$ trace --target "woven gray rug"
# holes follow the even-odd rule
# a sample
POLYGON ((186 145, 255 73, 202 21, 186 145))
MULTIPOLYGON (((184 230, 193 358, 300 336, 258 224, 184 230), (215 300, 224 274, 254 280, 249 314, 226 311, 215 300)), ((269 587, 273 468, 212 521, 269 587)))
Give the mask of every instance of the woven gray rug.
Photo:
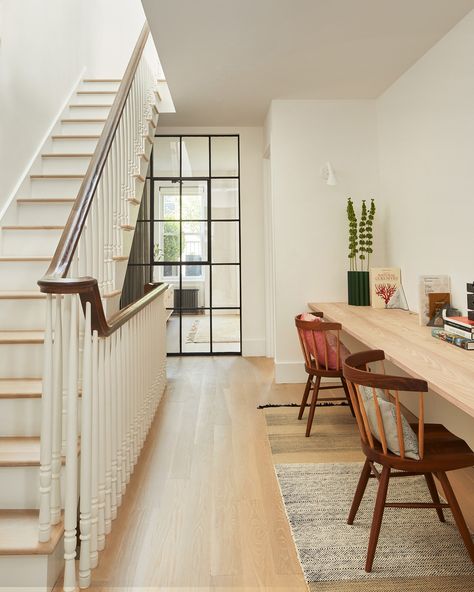
MULTIPOLYGON (((364 568, 377 484, 375 479, 370 480, 354 524, 349 526, 346 521, 361 469, 362 463, 334 464, 276 464, 275 468, 288 518, 307 583, 319 582, 325 590, 324 582, 357 582, 391 578, 399 582, 404 579, 420 578, 421 590, 432 590, 438 586, 425 587, 433 576, 447 583, 451 577, 457 578, 460 590, 474 590, 474 568, 465 549, 449 510, 445 510, 446 523, 440 523, 434 509, 396 509, 386 508, 372 573, 366 574, 364 568)), ((388 494, 389 501, 431 501, 424 478, 391 479, 388 494)))

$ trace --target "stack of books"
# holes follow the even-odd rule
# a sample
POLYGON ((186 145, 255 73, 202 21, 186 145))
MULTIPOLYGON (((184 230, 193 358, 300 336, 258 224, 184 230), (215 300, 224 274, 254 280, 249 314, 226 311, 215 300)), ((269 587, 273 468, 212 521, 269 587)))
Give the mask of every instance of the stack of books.
POLYGON ((464 349, 470 350, 474 350, 474 320, 470 320, 468 317, 461 316, 459 317, 444 317, 444 329, 436 328, 432 330, 433 337, 449 342, 464 349))

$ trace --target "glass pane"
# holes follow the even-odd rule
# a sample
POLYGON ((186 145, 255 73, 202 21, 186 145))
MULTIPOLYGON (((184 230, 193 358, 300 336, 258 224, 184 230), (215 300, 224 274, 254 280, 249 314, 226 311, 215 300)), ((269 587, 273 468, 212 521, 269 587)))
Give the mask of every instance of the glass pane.
POLYGON ((153 158, 153 175, 156 177, 180 177, 180 159, 179 138, 173 137, 155 137, 154 141, 153 158))
POLYGON ((199 314, 183 314, 182 319, 182 342, 183 352, 187 353, 206 352, 210 352, 210 311, 203 311, 199 314))
POLYGON ((179 232, 180 222, 166 221, 164 222, 154 222, 154 251, 153 253, 155 262, 176 262, 180 260, 180 249, 181 249, 179 232))
POLYGON ((215 263, 239 263, 239 229, 238 222, 212 222, 212 237, 211 241, 212 247, 212 261, 215 263))
POLYGON ((212 303, 213 307, 240 307, 240 302, 239 265, 221 265, 212 267, 212 303))
POLYGON ((211 182, 211 215, 212 219, 238 219, 239 215, 239 209, 238 205, 239 201, 239 183, 238 179, 213 179, 211 182))
POLYGON ((207 188, 207 181, 183 181, 182 186, 182 220, 203 220, 207 219, 207 203, 208 199, 207 188))
POLYGON ((167 331, 166 329, 167 337, 167 353, 180 353, 180 317, 176 314, 172 314, 167 322, 167 331))
POLYGON ((187 221, 189 222, 182 222, 182 261, 188 262, 199 261, 207 261, 208 257, 207 222, 187 221))
POLYGON ((211 137, 211 161, 212 165, 211 176, 238 176, 239 172, 238 153, 238 137, 211 137))
POLYGON ((209 284, 209 265, 182 265, 182 278, 181 287, 177 283, 174 290, 174 309, 177 310, 181 309, 188 314, 200 314, 204 308, 208 308, 210 303, 209 284))
POLYGON ((155 265, 153 269, 153 282, 165 282, 174 285, 177 289, 179 286, 179 265, 167 264, 169 265, 155 265))
POLYGON ((155 220, 179 220, 180 216, 180 188, 179 183, 172 183, 164 181, 156 181, 154 189, 154 216, 155 220))
POLYGON ((206 137, 182 137, 182 177, 209 177, 209 139, 206 137))
POLYGON ((239 311, 229 310, 225 310, 212 311, 212 348, 213 352, 240 352, 240 315, 239 311))

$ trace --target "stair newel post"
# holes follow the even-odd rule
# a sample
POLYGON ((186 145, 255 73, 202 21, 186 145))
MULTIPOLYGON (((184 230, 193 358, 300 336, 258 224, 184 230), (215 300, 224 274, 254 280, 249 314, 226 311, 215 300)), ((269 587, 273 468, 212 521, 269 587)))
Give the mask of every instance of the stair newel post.
POLYGON ((98 402, 98 541, 97 543, 99 552, 105 548, 106 521, 106 423, 105 381, 105 338, 100 338, 98 344, 98 390, 97 394, 98 402))
POLYGON ((122 500, 122 482, 123 478, 122 471, 122 450, 121 407, 121 382, 119 378, 120 376, 120 360, 119 356, 120 352, 120 329, 114 333, 113 338, 114 372, 113 370, 113 396, 115 401, 116 415, 116 423, 115 427, 116 433, 116 488, 117 506, 120 507, 122 500))
POLYGON ((39 490, 40 494, 39 511, 39 542, 46 542, 50 540, 51 530, 50 496, 51 492, 52 458, 52 429, 53 367, 53 337, 52 314, 52 295, 48 294, 46 300, 46 324, 44 340, 44 355, 42 393, 41 443, 40 452, 40 467, 39 476, 40 486, 39 490))
POLYGON ((95 568, 98 564, 98 493, 99 471, 99 456, 100 452, 99 447, 99 398, 98 385, 99 381, 98 372, 98 332, 94 330, 92 338, 92 434, 91 438, 92 446, 91 494, 91 547, 90 552, 91 568, 95 568))
POLYGON ((63 396, 63 332, 62 309, 63 298, 60 294, 55 297, 56 303, 55 325, 53 349, 53 391, 52 414, 52 471, 51 494, 51 523, 55 524, 59 523, 61 516, 61 495, 60 476, 62 465, 61 457, 62 447, 63 396))
POLYGON ((90 585, 91 575, 91 567, 90 563, 91 549, 91 515, 92 443, 92 344, 91 321, 91 304, 87 301, 85 315, 83 345, 82 384, 81 423, 80 492, 80 533, 81 547, 79 565, 79 584, 81 588, 86 588, 90 585))
POLYGON ((69 340, 67 401, 66 442, 65 487, 64 530, 64 558, 65 562, 64 587, 64 592, 74 592, 76 588, 75 558, 76 554, 76 533, 78 490, 77 482, 78 456, 77 402, 78 380, 78 352, 79 348, 78 321, 78 299, 76 295, 68 297, 71 301, 69 340))

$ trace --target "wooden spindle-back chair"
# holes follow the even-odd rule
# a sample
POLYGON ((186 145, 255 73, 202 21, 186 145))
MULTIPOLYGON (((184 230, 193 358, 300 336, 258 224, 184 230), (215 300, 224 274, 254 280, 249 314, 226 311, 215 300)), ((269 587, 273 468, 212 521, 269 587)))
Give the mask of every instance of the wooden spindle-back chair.
POLYGON ((361 438, 361 445, 366 458, 348 517, 348 525, 353 523, 370 477, 376 477, 379 482, 368 546, 365 570, 371 572, 385 507, 398 508, 434 508, 440 521, 444 522, 443 508, 450 508, 471 560, 474 562, 474 546, 467 526, 456 498, 446 474, 449 471, 474 466, 474 453, 465 442, 447 430, 444 426, 437 424, 424 424, 424 395, 429 389, 426 381, 415 378, 385 375, 383 361, 385 357, 383 350, 371 350, 350 355, 344 362, 343 371, 349 390, 361 438), (387 503, 386 498, 390 477, 406 477, 424 475, 433 503, 387 503), (418 437, 419 460, 407 457, 401 407, 399 395, 400 391, 418 396, 418 422, 410 425, 418 437), (381 389, 395 406, 396 429, 399 443, 399 455, 389 451, 387 444, 387 427, 384 422, 376 389, 381 389), (380 440, 372 434, 360 386, 371 388, 380 440), (448 503, 441 503, 438 494, 433 475, 437 477, 441 485, 448 503), (383 373, 373 373, 368 365, 376 362, 381 362, 383 373), (383 466, 381 472, 375 467, 374 462, 383 466))
POLYGON ((323 313, 315 312, 311 314, 315 317, 314 321, 300 320, 299 315, 294 318, 305 363, 305 367, 308 377, 299 410, 298 419, 302 419, 310 391, 313 391, 307 423, 306 437, 310 436, 316 406, 320 390, 340 388, 344 389, 345 397, 322 398, 318 400, 328 402, 347 401, 353 414, 350 396, 342 372, 340 332, 342 328, 340 323, 321 322, 319 319, 323 317, 323 313), (336 336, 336 362, 335 367, 330 367, 328 336, 328 332, 334 332, 336 336), (333 378, 341 381, 340 385, 321 385, 321 378, 333 378), (323 340, 317 338, 317 334, 322 336, 323 340), (321 340, 323 343, 321 352, 321 340), (320 344, 318 349, 318 340, 320 344), (322 361, 318 357, 322 357, 322 361))

